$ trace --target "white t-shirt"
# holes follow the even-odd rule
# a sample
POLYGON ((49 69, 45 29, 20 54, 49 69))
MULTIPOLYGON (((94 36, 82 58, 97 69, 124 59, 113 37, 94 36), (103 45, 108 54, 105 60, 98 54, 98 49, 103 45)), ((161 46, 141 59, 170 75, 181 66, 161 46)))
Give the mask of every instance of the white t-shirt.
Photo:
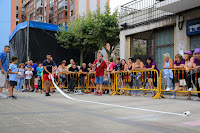
POLYGON ((25 76, 26 74, 25 79, 31 79, 33 74, 33 72, 31 71, 26 71, 25 74, 25 76))

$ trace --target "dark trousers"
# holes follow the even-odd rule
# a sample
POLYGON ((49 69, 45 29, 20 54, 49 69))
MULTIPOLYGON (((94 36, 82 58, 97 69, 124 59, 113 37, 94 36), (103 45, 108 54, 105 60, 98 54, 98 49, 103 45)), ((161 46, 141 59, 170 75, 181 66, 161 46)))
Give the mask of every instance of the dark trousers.
MULTIPOLYGON (((198 78, 200 77, 200 73, 194 73, 194 74, 192 74, 192 76, 191 75, 188 75, 188 77, 187 77, 188 88, 191 88, 192 87, 192 82, 193 82, 197 89, 197 91, 200 91, 200 88, 199 88, 198 78), (195 75, 196 75, 196 79, 195 79, 195 75), (191 82, 191 81, 193 81, 191 82)), ((198 96, 200 98, 200 93, 198 93, 198 96)))

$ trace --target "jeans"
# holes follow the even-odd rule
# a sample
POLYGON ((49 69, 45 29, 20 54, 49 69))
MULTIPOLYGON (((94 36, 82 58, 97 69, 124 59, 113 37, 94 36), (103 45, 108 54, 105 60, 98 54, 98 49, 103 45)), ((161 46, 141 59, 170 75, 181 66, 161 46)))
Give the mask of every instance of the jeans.
POLYGON ((169 87, 170 89, 171 85, 171 78, 170 77, 166 77, 167 83, 167 87, 169 87))
MULTIPOLYGON (((132 87, 134 89, 139 89, 139 85, 140 87, 139 82, 137 79, 137 74, 134 79, 134 81, 132 87)), ((140 93, 140 90, 132 90, 132 94, 135 94, 140 93)))
POLYGON ((16 88, 15 89, 16 91, 19 90, 21 91, 22 90, 22 86, 24 82, 24 78, 19 78, 17 84, 16 88))

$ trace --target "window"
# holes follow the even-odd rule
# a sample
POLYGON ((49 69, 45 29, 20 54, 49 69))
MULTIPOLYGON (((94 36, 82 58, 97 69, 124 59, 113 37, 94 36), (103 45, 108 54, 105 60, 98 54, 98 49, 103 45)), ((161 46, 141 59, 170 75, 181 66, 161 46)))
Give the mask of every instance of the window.
POLYGON ((70 15, 71 16, 73 16, 73 10, 71 10, 70 15))
POLYGON ((16 10, 18 10, 18 6, 16 6, 16 10))
POLYGON ((68 13, 69 12, 65 12, 65 17, 67 20, 68 13))

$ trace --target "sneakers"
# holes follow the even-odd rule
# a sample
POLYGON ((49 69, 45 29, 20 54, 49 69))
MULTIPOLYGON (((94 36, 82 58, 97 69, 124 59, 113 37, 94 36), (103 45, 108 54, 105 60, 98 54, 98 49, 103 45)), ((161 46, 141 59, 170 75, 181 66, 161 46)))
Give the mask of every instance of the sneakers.
POLYGON ((98 95, 98 93, 96 92, 92 95, 98 95))
POLYGON ((8 97, 5 95, 6 94, 1 93, 0 94, 0 98, 4 99, 8 97))
POLYGON ((198 98, 195 98, 194 101, 200 101, 200 100, 199 96, 198 98))
POLYGON ((143 89, 141 86, 139 89, 143 89))
POLYGON ((13 99, 17 99, 17 96, 16 98, 13 94, 12 96, 10 96, 7 98, 13 99))
POLYGON ((9 92, 8 88, 7 90, 6 88, 6 92, 9 92))
POLYGON ((192 91, 192 88, 189 88, 188 91, 192 91))
POLYGON ((52 96, 48 93, 46 93, 45 96, 52 96))
POLYGON ((165 91, 170 91, 172 89, 169 87, 167 87, 165 91))
POLYGON ((176 99, 176 96, 172 95, 174 96, 170 97, 170 99, 176 99))
POLYGON ((101 91, 99 94, 98 92, 98 96, 102 96, 102 95, 101 91))

